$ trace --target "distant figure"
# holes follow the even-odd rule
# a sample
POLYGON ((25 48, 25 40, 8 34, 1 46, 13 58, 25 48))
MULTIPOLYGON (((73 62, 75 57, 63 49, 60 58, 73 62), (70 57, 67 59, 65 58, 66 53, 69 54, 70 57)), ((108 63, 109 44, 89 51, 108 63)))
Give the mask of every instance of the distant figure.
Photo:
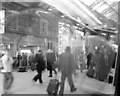
POLYGON ((22 52, 22 57, 20 65, 20 67, 27 67, 27 56, 23 53, 22 52))
POLYGON ((17 67, 21 66, 20 65, 20 64, 22 57, 20 53, 18 53, 17 58, 17 67))
POLYGON ((91 62, 93 54, 90 52, 87 56, 87 69, 89 69, 89 67, 92 61, 91 62))
POLYGON ((74 65, 75 67, 74 61, 74 57, 71 53, 71 48, 68 46, 65 51, 65 52, 60 55, 59 61, 61 73, 62 73, 61 78, 61 84, 59 93, 61 96, 64 92, 64 87, 66 78, 68 78, 68 82, 70 86, 71 91, 70 89, 71 93, 72 92, 76 91, 77 88, 75 88, 72 77, 72 75, 74 71, 74 65))
POLYGON ((3 94, 9 94, 10 89, 12 85, 14 78, 12 74, 13 68, 13 59, 10 54, 10 50, 6 50, 6 51, 3 57, 0 58, 0 59, 2 62, 3 69, 0 71, 3 73, 4 77, 4 81, 3 90, 3 94))
POLYGON ((85 68, 86 70, 86 62, 87 64, 86 56, 84 52, 85 51, 81 51, 79 58, 80 64, 80 68, 81 74, 85 68))
POLYGON ((35 69, 35 58, 34 53, 33 51, 29 57, 29 65, 31 66, 31 70, 34 71, 35 69))
POLYGON ((33 82, 34 80, 36 82, 39 78, 39 83, 43 83, 42 77, 42 73, 46 66, 44 58, 41 50, 39 50, 37 54, 35 56, 35 62, 37 65, 36 64, 37 75, 33 78, 33 82))
POLYGON ((49 77, 52 77, 52 71, 56 72, 54 73, 57 74, 57 72, 53 67, 54 62, 55 64, 56 58, 55 53, 52 53, 54 52, 50 49, 49 48, 46 55, 47 61, 47 68, 49 71, 49 77))

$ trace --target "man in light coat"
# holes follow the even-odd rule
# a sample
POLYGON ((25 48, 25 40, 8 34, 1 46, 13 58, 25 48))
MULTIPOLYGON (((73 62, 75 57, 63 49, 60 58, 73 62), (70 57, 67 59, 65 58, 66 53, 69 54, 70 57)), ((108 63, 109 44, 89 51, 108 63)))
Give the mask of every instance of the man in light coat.
POLYGON ((61 84, 59 94, 61 94, 61 96, 64 92, 64 87, 66 78, 68 78, 68 82, 70 86, 70 91, 72 92, 76 91, 77 88, 75 87, 73 82, 72 75, 74 71, 75 64, 74 63, 74 58, 72 54, 71 53, 71 48, 68 46, 67 45, 65 52, 60 55, 59 61, 61 73, 62 73, 61 78, 61 84))
POLYGON ((5 94, 9 93, 9 91, 12 85, 14 79, 12 73, 13 69, 13 65, 12 65, 13 63, 13 59, 10 54, 10 50, 7 49, 3 57, 0 58, 0 61, 1 59, 3 70, 2 68, 1 73, 3 73, 4 77, 4 81, 3 90, 3 94, 5 94))

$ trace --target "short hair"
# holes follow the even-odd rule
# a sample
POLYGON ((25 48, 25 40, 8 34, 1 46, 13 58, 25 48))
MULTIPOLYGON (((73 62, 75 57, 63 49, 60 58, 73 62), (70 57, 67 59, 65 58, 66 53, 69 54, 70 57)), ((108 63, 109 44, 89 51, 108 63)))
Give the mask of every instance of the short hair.
POLYGON ((38 50, 38 52, 42 52, 42 50, 38 50))
POLYGON ((68 45, 65 50, 66 51, 70 51, 71 49, 70 45, 69 47, 68 45))

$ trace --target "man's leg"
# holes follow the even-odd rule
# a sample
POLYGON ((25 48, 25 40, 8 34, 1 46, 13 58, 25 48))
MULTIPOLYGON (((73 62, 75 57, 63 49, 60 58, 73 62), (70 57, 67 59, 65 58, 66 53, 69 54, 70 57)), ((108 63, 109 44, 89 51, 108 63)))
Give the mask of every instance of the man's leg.
POLYGON ((52 67, 49 71, 49 77, 52 77, 52 67))
POLYGON ((4 75, 3 73, 4 77, 3 81, 4 79, 3 84, 3 94, 6 94, 8 90, 7 91, 9 84, 9 80, 8 73, 4 73, 4 75))
POLYGON ((71 74, 69 75, 68 76, 68 84, 69 82, 71 92, 77 91, 75 90, 78 88, 75 88, 72 77, 72 74, 71 74))
POLYGON ((54 74, 57 74, 57 70, 56 72, 55 68, 51 69, 56 73, 54 74))
POLYGON ((62 73, 61 78, 61 82, 59 94, 63 94, 64 92, 64 88, 66 76, 62 73))
POLYGON ((35 82, 39 79, 39 72, 33 79, 35 82))
POLYGON ((9 84, 8 89, 10 89, 13 83, 14 78, 11 72, 9 74, 8 72, 9 80, 9 84))
POLYGON ((40 71, 39 74, 39 82, 42 83, 43 83, 42 76, 42 71, 40 71))

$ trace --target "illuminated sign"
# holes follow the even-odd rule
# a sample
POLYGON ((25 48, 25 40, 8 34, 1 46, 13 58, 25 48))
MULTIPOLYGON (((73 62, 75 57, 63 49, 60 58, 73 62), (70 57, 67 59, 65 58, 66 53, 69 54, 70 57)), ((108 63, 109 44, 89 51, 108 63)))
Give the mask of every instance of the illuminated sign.
POLYGON ((4 28, 5 30, 5 25, 4 27, 5 21, 5 10, 0 10, 0 34, 2 34, 5 32, 4 28))

